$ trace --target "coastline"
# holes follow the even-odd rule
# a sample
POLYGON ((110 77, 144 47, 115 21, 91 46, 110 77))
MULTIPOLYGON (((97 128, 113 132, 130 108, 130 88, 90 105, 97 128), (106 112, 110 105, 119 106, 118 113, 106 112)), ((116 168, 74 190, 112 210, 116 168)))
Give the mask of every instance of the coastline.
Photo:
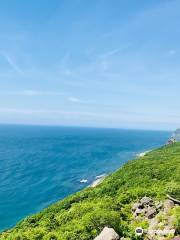
MULTIPOLYGON (((136 154, 136 157, 144 157, 148 153, 151 152, 152 150, 149 150, 136 154)), ((153 149, 154 150, 154 149, 153 149)))
MULTIPOLYGON (((99 161, 95 161, 96 157, 91 158, 90 165, 90 169, 93 165, 97 167, 91 176, 88 170, 84 171, 83 175, 80 174, 75 176, 72 182, 69 180, 71 176, 71 171, 67 170, 68 176, 66 182, 70 181, 70 188, 66 188, 63 186, 63 182, 59 176, 56 178, 54 184, 49 181, 47 182, 46 187, 42 188, 37 188, 37 193, 33 190, 30 196, 25 203, 27 205, 26 209, 27 213, 24 214, 25 211, 23 208, 19 210, 18 208, 14 210, 12 206, 21 205, 21 201, 16 201, 16 199, 21 199, 21 191, 19 191, 18 195, 11 201, 16 203, 11 205, 9 209, 3 209, 1 212, 5 218, 0 222, 1 231, 5 230, 14 226, 21 220, 22 220, 26 217, 36 214, 40 211, 42 211, 51 205, 51 204, 42 201, 44 204, 34 204, 35 195, 36 195, 36 199, 40 199, 41 196, 45 197, 47 196, 48 188, 55 184, 59 186, 55 194, 60 195, 53 202, 55 202, 63 200, 67 197, 80 191, 89 188, 93 189, 97 187, 99 189, 103 185, 104 178, 103 173, 106 173, 107 178, 115 172, 128 161, 136 158, 136 154, 137 154, 144 150, 156 148, 154 145, 162 145, 166 138, 166 134, 160 139, 154 143, 153 138, 157 139, 156 133, 151 137, 153 133, 148 133, 143 136, 143 141, 138 132, 134 137, 134 131, 131 138, 127 137, 128 143, 127 142, 125 136, 122 141, 122 134, 120 131, 117 136, 115 133, 115 140, 113 133, 111 133, 112 139, 108 139, 108 143, 97 149, 93 147, 91 150, 95 152, 101 152, 105 153, 98 156, 99 161), (27 211, 29 206, 33 206, 33 204, 39 206, 39 211, 34 210, 31 212, 27 211), (109 152, 108 150, 106 154, 104 147, 108 144, 112 145, 109 152), (137 140, 137 145, 131 149, 131 141, 132 143, 137 140), (117 144, 117 139, 123 145, 119 148, 117 144), (61 197, 61 188, 65 192, 65 196, 61 197), (5 212, 10 212, 9 218, 5 212), (105 164, 101 164, 101 159, 104 163, 105 164), (148 137, 149 141, 146 141, 148 137), (103 160, 104 158, 107 160, 103 160)), ((87 157, 82 157, 82 161, 80 161, 80 166, 84 166, 86 163, 85 158, 87 157)), ((61 170, 60 166, 56 160, 53 164, 57 166, 57 169, 61 170)), ((15 188, 17 184, 14 181, 10 186, 15 188)), ((102 141, 106 135, 106 131, 100 139, 102 141)), ((37 148, 42 150, 41 141, 37 148)), ((25 150, 31 150, 32 144, 25 150)), ((49 150, 53 157, 55 152, 50 150, 49 150)), ((68 159, 71 154, 66 154, 66 159, 68 159)), ((41 163, 41 157, 37 160, 41 163)), ((47 170, 46 175, 48 176, 49 172, 47 170)), ((52 200, 54 195, 52 191, 52 200)), ((25 130, 26 135, 28 140, 28 136, 25 130)), ((71 151, 75 151, 72 147, 71 151)), ((128 137, 130 132, 127 132, 128 137)), ((25 190, 27 185, 24 185, 25 190)), ((41 181, 40 178, 36 180, 41 181)), ((89 134, 87 131, 87 137, 89 134)), ((38 136, 42 136, 39 133, 38 136)), ((55 171, 58 173, 61 171, 55 171)), ((23 139, 22 143, 25 141, 23 139)), ((28 163, 26 161, 24 164, 28 163)), ((78 137, 77 139, 79 143, 78 137)), ((67 152, 68 153, 69 147, 67 152)), ((73 135, 74 138, 74 132, 73 135)), ((89 170, 89 164, 88 167, 89 170)))
MULTIPOLYGON (((90 183, 91 184, 85 187, 86 188, 90 187, 93 188, 97 186, 104 181, 104 179, 109 175, 107 174, 100 174, 102 175, 97 175, 94 180, 90 183)), ((81 179, 79 182, 83 184, 84 184, 88 183, 88 179, 81 179)))
MULTIPOLYGON (((158 219, 158 211, 164 215, 163 208, 165 205, 159 204, 162 202, 166 205, 167 195, 167 190, 169 185, 169 181, 174 178, 175 174, 177 180, 174 186, 174 191, 179 184, 178 176, 179 172, 179 159, 176 152, 180 152, 180 144, 174 144, 174 145, 152 150, 153 154, 149 154, 149 159, 139 159, 136 161, 131 161, 108 176, 108 181, 106 181, 96 189, 85 189, 70 196, 50 206, 39 213, 30 216, 17 225, 13 228, 0 233, 0 239, 8 239, 9 237, 20 236, 30 236, 32 240, 41 233, 45 237, 48 233, 48 237, 53 236, 56 240, 60 236, 64 240, 69 239, 73 235, 75 240, 79 240, 82 235, 86 239, 90 237, 93 239, 100 233, 104 226, 112 227, 121 237, 126 237, 130 233, 132 238, 135 230, 134 223, 137 219, 136 212, 140 211, 139 209, 132 215, 131 208, 140 201, 145 198, 150 197, 159 210, 155 212, 152 218, 156 220, 158 219), (119 219, 121 219, 121 215, 119 211, 119 203, 120 202, 122 206, 123 213, 128 217, 127 222, 123 222, 123 220, 119 226, 119 219), (169 175, 169 166, 170 162, 172 166, 177 166, 174 170, 174 174, 173 176, 169 175), (86 231, 86 226, 91 226, 93 227, 94 232, 86 231), (122 222, 123 224, 123 228, 129 228, 123 234, 123 236, 121 234, 122 222), (161 157, 161 161, 157 161, 156 152, 158 157, 161 157), (158 170, 158 179, 154 178, 154 177, 158 170), (134 170, 135 166, 137 170, 136 174, 134 176, 134 170), (58 220, 57 225, 53 225, 57 223, 53 221, 53 219, 58 220), (92 222, 93 218, 97 221, 94 221, 92 226, 92 222), (75 230, 80 228, 78 227, 81 226, 80 231, 75 230), (149 173, 150 168, 152 172, 150 175, 149 173), (59 229, 59 222, 62 223, 59 229), (164 183, 164 177, 166 177, 166 181, 164 183), (129 196, 131 196, 131 201, 129 201, 129 196), (162 169, 162 161, 164 166, 162 169), (118 202, 113 200, 118 199, 118 202), (156 189, 154 187, 156 183, 156 189), (131 223, 127 225, 130 221, 131 223)), ((105 179, 106 175, 101 175, 96 177, 95 181, 89 186, 95 187, 105 179)), ((174 204, 173 209, 172 217, 176 217, 180 208, 174 204)), ((169 226, 173 229, 177 229, 175 225, 169 226)), ((144 223, 139 219, 139 226, 144 223)), ((162 225, 162 221, 158 220, 158 224, 162 225)), ((166 228, 166 223, 162 226, 166 228)), ((174 231, 172 235, 176 235, 174 231)), ((149 230, 149 224, 147 228, 149 230)))
POLYGON ((104 179, 109 175, 105 174, 103 174, 99 176, 96 176, 96 180, 95 180, 90 184, 90 188, 91 187, 93 188, 97 186, 104 181, 104 179))
MULTIPOLYGON (((101 174, 103 175, 96 176, 96 178, 88 187, 94 188, 100 184, 105 180, 105 178, 109 176, 109 174, 101 174)), ((155 147, 155 149, 147 150, 143 152, 138 153, 136 154, 136 158, 142 158, 147 154, 156 149, 155 147)), ((80 181, 85 183, 85 181, 88 182, 86 181, 88 180, 83 181, 84 179, 80 181)))

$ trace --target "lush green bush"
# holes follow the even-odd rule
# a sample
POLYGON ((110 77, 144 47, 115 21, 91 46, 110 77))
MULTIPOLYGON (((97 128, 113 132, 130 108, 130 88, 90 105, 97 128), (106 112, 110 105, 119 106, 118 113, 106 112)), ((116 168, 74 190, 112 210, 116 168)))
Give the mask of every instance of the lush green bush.
MULTIPOLYGON (((25 219, 13 228, 0 234, 1 240, 57 240, 91 240, 106 226, 112 227, 122 236, 126 236, 132 239, 138 239, 134 235, 135 223, 131 224, 132 217, 131 206, 138 199, 146 195, 158 200, 166 198, 166 194, 170 193, 174 196, 179 197, 180 187, 180 142, 173 145, 160 148, 149 153, 142 158, 130 161, 117 171, 105 179, 104 182, 95 188, 88 188, 69 197, 51 206, 39 213, 25 219)), ((179 225, 179 210, 176 210, 176 225, 179 225)), ((147 222, 143 222, 145 227, 147 222)))

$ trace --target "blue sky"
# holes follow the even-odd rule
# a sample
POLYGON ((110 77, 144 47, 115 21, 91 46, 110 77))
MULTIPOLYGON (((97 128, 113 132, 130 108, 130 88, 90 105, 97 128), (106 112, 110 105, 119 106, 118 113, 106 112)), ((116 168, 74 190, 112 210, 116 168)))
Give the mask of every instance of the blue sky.
POLYGON ((180 27, 180 0, 153 0, 149 1, 139 0, 48 0, 41 1, 33 0, 26 1, 21 0, 0 0, 0 123, 11 123, 82 126, 130 128, 153 129, 173 129, 180 126, 180 27))

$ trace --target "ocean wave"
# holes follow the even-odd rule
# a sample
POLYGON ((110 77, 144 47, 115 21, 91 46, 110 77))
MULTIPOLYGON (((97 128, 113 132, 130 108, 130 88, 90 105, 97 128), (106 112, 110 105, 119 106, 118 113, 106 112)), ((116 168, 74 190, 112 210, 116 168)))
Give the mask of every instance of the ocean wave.
POLYGON ((87 183, 89 181, 86 179, 82 179, 81 178, 80 183, 87 183))
POLYGON ((96 179, 99 179, 105 177, 106 176, 105 172, 104 174, 98 175, 94 178, 96 179))

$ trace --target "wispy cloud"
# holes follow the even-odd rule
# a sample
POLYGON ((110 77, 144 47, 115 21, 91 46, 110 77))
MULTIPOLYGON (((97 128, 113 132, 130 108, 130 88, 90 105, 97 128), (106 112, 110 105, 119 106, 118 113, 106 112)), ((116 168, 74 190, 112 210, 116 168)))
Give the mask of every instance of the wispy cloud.
POLYGON ((28 96, 46 96, 44 95, 48 96, 46 95, 50 96, 54 96, 63 95, 63 93, 62 92, 54 91, 46 91, 38 90, 30 89, 26 89, 28 90, 14 91, 8 91, 0 92, 1 94, 10 95, 28 96))
POLYGON ((128 122, 139 122, 143 121, 145 123, 168 123, 170 122, 174 124, 179 124, 179 120, 180 116, 178 114, 176 115, 156 114, 150 115, 152 114, 146 115, 140 112, 135 114, 136 113, 126 113, 128 112, 116 113, 112 112, 112 114, 99 112, 100 113, 88 111, 90 112, 74 111, 53 110, 41 109, 27 109, 19 108, 3 107, 5 108, 0 108, 0 114, 20 114, 21 116, 26 115, 38 116, 45 117, 45 116, 58 117, 56 118, 62 117, 68 119, 72 119, 72 117, 78 118, 79 120, 81 119, 85 119, 91 121, 92 119, 95 123, 104 120, 104 122, 109 123, 113 123, 114 122, 118 127, 118 124, 125 121, 128 122), (144 116, 143 118, 141 117, 144 116))
POLYGON ((63 95, 63 94, 62 92, 54 91, 45 91, 37 90, 33 90, 29 89, 31 90, 25 90, 21 92, 18 93, 26 96, 45 96, 43 95, 54 96, 63 95))
POLYGON ((43 93, 43 92, 35 90, 25 90, 21 92, 19 92, 19 94, 27 96, 33 96, 42 95, 43 93))
POLYGON ((69 63, 71 55, 69 52, 66 52, 64 56, 62 58, 59 64, 58 65, 59 70, 60 68, 60 73, 65 76, 73 76, 74 74, 74 73, 70 67, 69 68, 69 63))
POLYGON ((173 49, 171 49, 171 51, 170 49, 168 53, 171 55, 175 55, 177 52, 177 50, 173 49))
POLYGON ((12 69, 19 74, 23 75, 24 73, 24 72, 17 64, 14 59, 7 54, 5 53, 1 53, 1 54, 5 59, 12 69))
POLYGON ((132 43, 128 43, 130 42, 123 44, 120 45, 122 46, 117 46, 117 48, 115 48, 100 54, 99 57, 102 58, 109 58, 115 56, 113 55, 117 55, 124 52, 125 51, 127 51, 132 45, 132 43))
POLYGON ((5 108, 0 108, 0 113, 15 114, 13 113, 18 114, 18 113, 21 114, 32 114, 36 113, 36 110, 25 109, 15 108, 7 107, 3 107, 5 108))
POLYGON ((70 102, 75 103, 80 103, 81 102, 79 98, 74 97, 70 96, 68 99, 70 102))
POLYGON ((123 49, 120 48, 116 48, 118 49, 114 49, 100 55, 101 58, 107 58, 117 54, 123 49))

